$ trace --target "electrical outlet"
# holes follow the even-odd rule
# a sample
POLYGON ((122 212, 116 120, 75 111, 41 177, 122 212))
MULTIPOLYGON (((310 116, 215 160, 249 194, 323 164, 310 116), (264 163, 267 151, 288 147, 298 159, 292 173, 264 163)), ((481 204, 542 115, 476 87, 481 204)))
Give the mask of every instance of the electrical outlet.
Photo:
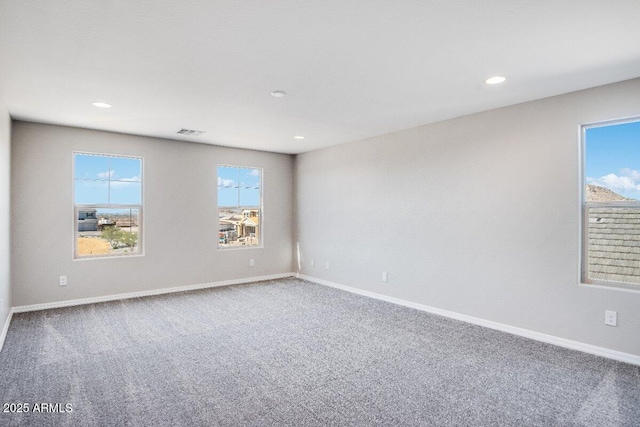
POLYGON ((611 326, 617 326, 617 312, 608 310, 606 310, 605 313, 605 324, 611 326))
POLYGON ((250 259, 249 262, 249 266, 252 267, 255 265, 254 259, 250 259))
POLYGON ((388 282, 388 273, 386 272, 382 272, 382 281, 384 282, 388 282))
POLYGON ((311 266, 314 267, 315 265, 315 260, 313 259, 311 259, 311 266))
POLYGON ((329 266, 329 262, 325 262, 325 269, 328 270, 330 265, 329 266))
POLYGON ((59 279, 59 286, 67 286, 67 276, 60 276, 59 279))

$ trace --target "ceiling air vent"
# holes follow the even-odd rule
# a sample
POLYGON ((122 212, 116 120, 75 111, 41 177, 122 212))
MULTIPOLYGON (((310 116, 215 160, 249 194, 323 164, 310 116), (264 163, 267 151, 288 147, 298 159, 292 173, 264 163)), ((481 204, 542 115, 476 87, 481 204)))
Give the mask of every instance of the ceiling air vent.
POLYGON ((199 130, 189 129, 183 128, 177 132, 179 134, 189 136, 197 136, 201 135, 205 133, 205 131, 199 130))

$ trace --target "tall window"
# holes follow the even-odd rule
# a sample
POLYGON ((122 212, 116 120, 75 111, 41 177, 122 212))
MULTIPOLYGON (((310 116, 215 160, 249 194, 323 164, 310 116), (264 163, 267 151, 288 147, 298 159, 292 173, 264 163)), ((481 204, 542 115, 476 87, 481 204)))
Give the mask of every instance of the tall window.
POLYGON ((262 242, 261 228, 262 208, 262 195, 261 191, 262 175, 262 169, 258 168, 227 166, 220 165, 217 170, 219 230, 218 237, 218 248, 235 248, 260 246, 262 242))
POLYGON ((85 153, 74 153, 74 190, 75 196, 74 219, 75 225, 74 258, 137 255, 141 254, 142 224, 142 158, 85 153))
POLYGON ((632 120, 603 123, 584 126, 582 130, 584 159, 583 170, 584 185, 583 198, 583 234, 582 279, 584 283, 591 283, 636 289, 640 289, 640 117, 632 120))

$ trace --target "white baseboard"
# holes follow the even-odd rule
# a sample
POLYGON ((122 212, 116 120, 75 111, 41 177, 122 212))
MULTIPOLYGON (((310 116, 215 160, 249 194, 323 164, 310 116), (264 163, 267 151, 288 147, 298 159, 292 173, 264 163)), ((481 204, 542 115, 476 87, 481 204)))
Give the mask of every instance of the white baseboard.
POLYGON ((562 338, 504 324, 454 312, 433 307, 372 292, 359 289, 300 274, 297 274, 299 278, 323 285, 380 300, 450 318, 520 336, 547 343, 607 358, 636 365, 640 365, 640 356, 622 352, 562 338))
POLYGON ((291 277, 295 277, 296 273, 282 273, 273 275, 253 277, 249 278, 214 282, 192 285, 135 292, 94 297, 79 299, 54 302, 13 307, 12 313, 18 313, 65 307, 89 304, 118 300, 165 294, 195 290, 232 285, 291 277))
POLYGON ((10 309, 10 310, 4 325, 3 326, 2 331, 0 335, 0 350, 1 352, 4 344, 4 343, 11 321, 13 313, 13 309, 10 309))

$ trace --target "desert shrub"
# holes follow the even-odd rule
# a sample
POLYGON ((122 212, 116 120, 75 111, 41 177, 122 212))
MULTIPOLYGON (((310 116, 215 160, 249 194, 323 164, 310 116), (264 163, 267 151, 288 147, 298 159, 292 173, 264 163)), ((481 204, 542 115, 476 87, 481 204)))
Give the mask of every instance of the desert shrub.
POLYGON ((113 249, 117 249, 121 247, 134 247, 137 243, 137 233, 133 233, 124 231, 116 227, 105 227, 102 233, 102 238, 108 241, 113 249))

